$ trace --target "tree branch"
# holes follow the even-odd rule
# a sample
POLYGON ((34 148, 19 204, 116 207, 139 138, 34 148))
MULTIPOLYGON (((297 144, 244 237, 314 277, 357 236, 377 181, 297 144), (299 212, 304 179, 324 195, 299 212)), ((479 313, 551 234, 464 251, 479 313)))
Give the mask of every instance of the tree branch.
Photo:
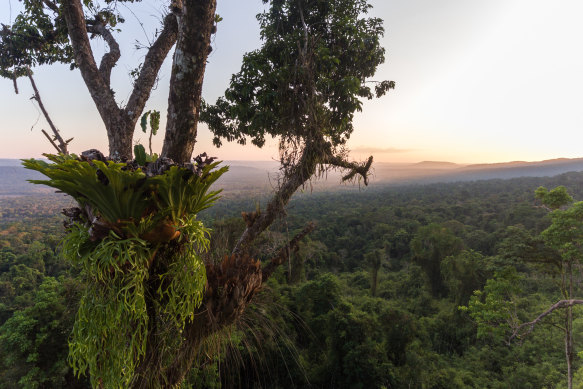
POLYGON ((132 121, 137 121, 144 108, 153 87, 155 83, 160 69, 170 50, 176 42, 177 38, 178 25, 174 14, 168 14, 164 19, 163 30, 148 51, 139 75, 135 83, 134 88, 127 104, 125 111, 132 121))
POLYGON ((32 98, 37 102, 56 139, 59 143, 58 147, 46 132, 47 131, 41 130, 49 140, 58 151, 63 154, 68 154, 67 146, 67 142, 64 141, 45 108, 45 107, 41 99, 40 94, 38 90, 30 69, 28 69, 28 73, 27 75, 33 88, 34 94, 32 98))
POLYGON ((73 50, 75 54, 75 63, 79 67, 84 81, 106 127, 109 141, 110 157, 116 158, 132 156, 131 137, 135 124, 128 120, 116 103, 113 92, 97 67, 89 41, 83 6, 79 0, 62 0, 62 8, 73 50))
POLYGON ((104 81, 108 86, 110 85, 111 71, 115 66, 121 55, 119 45, 109 30, 100 22, 99 22, 87 27, 89 32, 100 35, 108 45, 109 49, 103 56, 100 63, 99 69, 104 81))
POLYGON ((308 181, 316 171, 319 160, 317 159, 318 153, 313 151, 318 149, 314 142, 308 142, 305 147, 298 162, 292 167, 286 170, 280 187, 274 194, 271 200, 268 204, 264 212, 254 212, 250 214, 243 214, 247 226, 233 250, 233 253, 241 253, 265 230, 274 222, 276 218, 284 213, 284 208, 298 188, 308 181))
POLYGON ((58 145, 57 147, 57 145, 50 136, 44 129, 41 129, 41 131, 45 136, 51 144, 57 151, 58 153, 62 153, 62 151, 58 145))
POLYGON ((530 322, 524 323, 514 329, 513 332, 508 341, 508 343, 515 338, 518 337, 524 336, 528 334, 533 331, 535 325, 539 323, 543 319, 554 311, 558 309, 573 307, 571 306, 583 304, 583 300, 573 299, 568 300, 561 300, 554 304, 548 309, 539 315, 537 318, 530 322), (521 332, 524 328, 525 330, 521 332))
POLYGON ((373 161, 373 157, 371 155, 365 163, 350 162, 343 158, 335 155, 329 154, 326 162, 331 165, 337 167, 352 170, 342 178, 342 181, 348 181, 358 174, 363 178, 365 185, 368 185, 368 179, 369 171, 373 161))
POLYGON ((75 54, 76 64, 80 69, 85 83, 94 100, 100 105, 102 100, 108 100, 113 98, 97 67, 89 41, 87 27, 84 12, 80 0, 63 0, 63 11, 72 45, 75 54))
POLYGON ((53 1, 49 0, 42 0, 43 4, 44 4, 50 9, 56 13, 60 12, 58 7, 53 1))
POLYGON ((310 222, 303 228, 301 232, 296 235, 292 240, 282 247, 280 249, 278 252, 270 261, 266 266, 262 268, 262 278, 263 282, 267 280, 277 268, 279 266, 284 263, 288 261, 291 251, 295 251, 297 248, 299 243, 303 238, 314 230, 316 226, 314 222, 310 222))

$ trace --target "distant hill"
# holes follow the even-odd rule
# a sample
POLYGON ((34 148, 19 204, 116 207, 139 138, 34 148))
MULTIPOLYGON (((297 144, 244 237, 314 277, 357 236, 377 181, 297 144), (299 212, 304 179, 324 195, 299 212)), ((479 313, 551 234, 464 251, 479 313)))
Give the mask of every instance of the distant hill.
POLYGON ((541 177, 552 176, 573 171, 583 171, 583 158, 570 159, 563 158, 557 159, 533 162, 513 161, 515 162, 488 164, 458 165, 447 162, 425 162, 414 164, 402 164, 380 163, 374 164, 375 183, 391 183, 395 184, 414 183, 427 183, 484 180, 491 179, 508 179, 522 177, 541 177))
MULTIPOLYGON (((563 158, 534 162, 517 161, 505 163, 464 165, 440 161, 425 161, 418 163, 374 163, 372 172, 371 185, 394 185, 483 180, 492 179, 508 179, 520 177, 538 177, 553 176, 572 171, 583 171, 583 158, 570 159, 563 158)), ((229 193, 233 195, 244 192, 266 193, 277 187, 278 163, 274 161, 224 161, 230 167, 228 172, 222 176, 217 185, 225 189, 225 194, 229 193)), ((55 192, 50 188, 28 183, 26 179, 40 179, 44 177, 37 172, 24 169, 17 159, 0 159, 0 196, 8 196, 50 193, 55 192)), ((323 177, 313 181, 311 188, 315 190, 354 189, 353 185, 340 185, 341 174, 337 171, 331 171, 323 177)))
POLYGON ((411 168, 428 169, 454 169, 459 168, 465 166, 450 162, 436 161, 423 161, 409 166, 413 167, 411 168))
POLYGON ((29 179, 41 179, 46 178, 38 172, 25 169, 20 165, 20 160, 0 160, 0 163, 6 163, 6 165, 0 165, 0 196, 7 196, 29 194, 51 193, 55 191, 50 188, 39 185, 35 185, 26 181, 29 179))

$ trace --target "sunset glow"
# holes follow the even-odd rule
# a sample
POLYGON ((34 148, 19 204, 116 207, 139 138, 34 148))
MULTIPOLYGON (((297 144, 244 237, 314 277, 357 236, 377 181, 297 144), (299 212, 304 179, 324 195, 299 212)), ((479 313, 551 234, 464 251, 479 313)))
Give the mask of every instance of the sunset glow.
MULTIPOLYGON (((386 49, 386 63, 379 68, 376 80, 395 80, 397 88, 381 99, 365 102, 355 121, 355 131, 348 144, 355 159, 363 159, 372 154, 377 162, 413 162, 432 160, 470 163, 581 157, 583 140, 583 71, 583 55, 579 49, 583 28, 579 19, 583 12, 583 3, 575 0, 557 2, 537 0, 445 1, 419 0, 397 1, 375 0, 372 15, 384 18, 386 31, 383 44, 386 49)), ((65 137, 75 137, 71 148, 76 152, 91 148, 107 149, 105 130, 78 71, 71 72, 63 65, 35 69, 36 78, 47 108, 65 137)), ((220 0, 218 12, 224 19, 219 25, 205 80, 205 97, 211 102, 219 96, 228 84, 230 75, 239 69, 242 54, 259 46, 258 27, 254 15, 262 10, 262 1, 220 0)), ((38 157, 43 152, 52 151, 39 130, 48 127, 29 98, 32 92, 23 78, 19 82, 20 92, 17 96, 10 81, 2 79, 0 93, 1 135, 0 158, 38 157)), ((147 44, 147 38, 133 19, 127 19, 132 32, 122 36, 122 59, 114 70, 113 84, 119 102, 127 98, 131 84, 128 73, 142 58, 144 53, 133 48, 135 38, 147 44)), ((217 150, 211 143, 211 136, 203 125, 195 151, 206 151, 227 160, 267 160, 277 158, 276 140, 260 150, 252 146, 227 145, 217 150)), ((163 69, 158 88, 154 92, 146 108, 162 110, 162 129, 166 107, 169 63, 163 69)), ((152 32, 162 11, 160 3, 151 0, 147 10, 140 8, 139 18, 151 22, 152 32)), ((0 21, 7 23, 15 16, 20 3, 12 1, 0 4, 0 21)), ((164 137, 161 133, 154 139, 154 148, 159 151, 164 137)), ((99 41, 97 49, 102 52, 106 44, 99 41)), ((136 131, 135 141, 146 136, 136 131)))

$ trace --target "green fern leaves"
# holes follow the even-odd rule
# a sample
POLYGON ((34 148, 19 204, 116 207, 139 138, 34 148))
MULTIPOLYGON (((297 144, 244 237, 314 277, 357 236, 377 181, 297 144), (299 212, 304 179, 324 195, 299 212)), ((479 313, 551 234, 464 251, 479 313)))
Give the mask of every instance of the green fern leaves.
POLYGON ((31 182, 50 186, 72 196, 80 206, 66 215, 75 215, 62 244, 64 257, 81 268, 87 286, 81 301, 69 346, 69 360, 76 374, 89 373, 93 387, 121 388, 129 386, 134 379, 135 371, 146 351, 146 344, 152 323, 157 322, 164 326, 165 344, 174 344, 180 336, 186 322, 194 319, 194 313, 203 301, 206 272, 200 253, 208 250, 210 232, 196 217, 199 212, 211 206, 217 199, 220 191, 211 191, 210 187, 227 169, 203 154, 195 159, 193 164, 177 165, 165 158, 154 158, 146 153, 143 146, 138 145, 135 149, 136 160, 126 163, 107 160, 96 150, 88 151, 80 158, 74 155, 46 155, 50 162, 31 159, 22 161, 26 168, 38 171, 46 176, 48 180, 31 180, 31 182))

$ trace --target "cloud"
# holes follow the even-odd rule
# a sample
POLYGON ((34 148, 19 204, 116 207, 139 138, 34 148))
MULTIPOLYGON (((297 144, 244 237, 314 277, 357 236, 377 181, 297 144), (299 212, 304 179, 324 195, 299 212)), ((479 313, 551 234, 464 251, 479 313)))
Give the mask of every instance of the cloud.
POLYGON ((366 146, 362 146, 351 149, 351 151, 356 152, 364 153, 379 154, 388 154, 405 153, 414 151, 416 150, 410 149, 403 149, 391 147, 387 148, 370 147, 366 146))

